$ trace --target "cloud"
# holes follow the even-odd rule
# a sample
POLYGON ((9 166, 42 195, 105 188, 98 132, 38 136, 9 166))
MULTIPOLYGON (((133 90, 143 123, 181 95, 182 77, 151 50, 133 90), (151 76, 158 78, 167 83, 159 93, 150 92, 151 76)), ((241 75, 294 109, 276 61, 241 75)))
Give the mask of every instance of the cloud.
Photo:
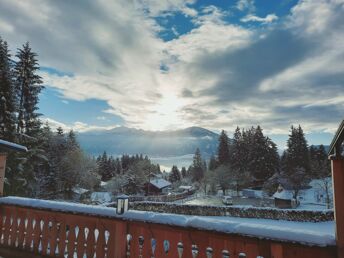
POLYGON ((250 14, 241 19, 242 22, 259 22, 267 24, 265 23, 270 23, 276 20, 278 20, 278 16, 277 16, 274 14, 269 14, 265 17, 260 17, 250 14))
POLYGON ((197 11, 187 6, 196 2, 196 0, 135 0, 135 5, 139 8, 147 11, 149 15, 150 16, 154 17, 164 15, 171 15, 172 12, 182 11, 183 13, 187 15, 194 16, 196 15, 197 11))
POLYGON ((71 130, 79 132, 83 132, 99 130, 110 130, 114 128, 118 127, 118 125, 105 126, 91 125, 78 121, 77 121, 72 124, 66 124, 55 120, 51 118, 44 117, 42 120, 43 123, 48 123, 48 124, 53 131, 60 127, 66 132, 71 130))
POLYGON ((255 7, 254 0, 239 0, 238 2, 237 0, 236 8, 241 11, 249 10, 247 11, 251 12, 255 11, 255 7))
MULTIPOLYGON (((68 74, 41 72, 46 85, 58 89, 63 99, 77 100, 98 99, 106 101, 110 107, 105 113, 116 114, 125 121, 125 125, 147 129, 166 129, 196 125, 212 129, 233 130, 236 126, 247 127, 260 123, 267 133, 287 133, 291 124, 300 124, 308 131, 326 131, 333 132, 344 112, 344 45, 344 2, 338 0, 300 1, 286 17, 279 17, 279 23, 257 28, 247 26, 246 21, 270 23, 278 18, 272 14, 262 17, 255 16, 254 1, 238 1, 235 8, 249 13, 240 25, 231 24, 226 18, 232 13, 215 6, 205 6, 196 10, 192 5, 195 1, 171 0, 104 1, 50 1, 36 0, 34 5, 29 1, 10 1, 0 0, 0 33, 15 50, 19 42, 30 41, 34 50, 38 52, 41 65, 59 70, 68 74), (192 30, 166 43, 158 37, 160 31, 165 30, 156 22, 155 17, 171 16, 180 13, 188 17, 196 25, 192 30)), ((64 126, 80 130, 97 129, 97 126, 77 122, 64 126)))

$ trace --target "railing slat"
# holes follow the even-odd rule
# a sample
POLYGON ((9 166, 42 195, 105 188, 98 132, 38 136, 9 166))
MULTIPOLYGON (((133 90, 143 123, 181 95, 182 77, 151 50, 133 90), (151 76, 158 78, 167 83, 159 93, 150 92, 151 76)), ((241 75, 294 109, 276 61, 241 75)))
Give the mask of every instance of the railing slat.
POLYGON ((105 233, 104 228, 102 224, 98 223, 97 227, 99 234, 98 232, 98 237, 96 243, 96 257, 98 258, 98 257, 100 258, 105 256, 105 251, 104 249, 106 244, 105 243, 105 233))
POLYGON ((20 220, 18 228, 18 246, 19 248, 23 248, 25 234, 26 232, 25 224, 26 216, 25 212, 21 210, 18 210, 18 217, 20 220))
POLYGON ((75 225, 71 223, 68 223, 69 228, 68 231, 68 238, 67 248, 68 258, 72 258, 74 257, 75 245, 75 239, 76 241, 75 232, 75 225))
POLYGON ((66 246, 66 226, 64 218, 63 220, 61 220, 59 224, 57 229, 58 241, 57 245, 58 247, 58 256, 60 257, 64 257, 65 250, 66 246))
POLYGON ((47 255, 47 249, 49 241, 49 219, 46 217, 44 217, 42 221, 43 221, 42 239, 41 240, 41 252, 43 255, 47 255))
POLYGON ((18 224, 17 217, 17 211, 18 210, 14 209, 12 210, 13 214, 12 212, 12 218, 10 238, 10 246, 15 247, 16 243, 17 231, 18 224))
MULTIPOLYGON (((31 250, 31 246, 33 239, 33 220, 32 216, 28 216, 27 226, 26 229, 26 233, 24 239, 24 244, 25 244, 24 248, 27 250, 31 250)), ((30 215, 28 212, 27 215, 30 215)))
POLYGON ((83 225, 81 225, 79 226, 78 235, 76 239, 77 244, 76 248, 77 256, 79 258, 83 258, 85 250, 85 233, 85 229, 83 225))
POLYGON ((33 250, 35 253, 39 253, 40 250, 39 250, 41 239, 41 218, 34 213, 35 224, 33 230, 33 250))
POLYGON ((55 255, 57 243, 57 224, 54 218, 51 219, 52 224, 49 237, 50 246, 50 250, 49 254, 51 255, 55 255))
POLYGON ((95 249, 95 227, 94 225, 90 225, 89 227, 88 225, 88 233, 86 241, 87 243, 86 252, 87 258, 92 258, 94 257, 95 249))
POLYGON ((6 245, 6 247, 9 243, 10 228, 11 224, 10 226, 11 220, 11 210, 10 208, 6 214, 6 218, 5 219, 3 236, 4 240, 4 245, 6 245))

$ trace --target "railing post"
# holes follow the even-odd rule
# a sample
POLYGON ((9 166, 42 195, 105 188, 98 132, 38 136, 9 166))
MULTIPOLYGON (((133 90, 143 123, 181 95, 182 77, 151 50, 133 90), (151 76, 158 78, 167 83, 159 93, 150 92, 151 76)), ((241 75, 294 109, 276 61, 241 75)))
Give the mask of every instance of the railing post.
POLYGON ((5 175, 6 164, 7 154, 5 153, 0 153, 0 197, 3 196, 4 185, 5 175))
POLYGON ((334 209, 336 228, 336 238, 337 246, 338 258, 344 258, 344 157, 336 157, 331 160, 332 171, 333 189, 334 205, 334 209))
POLYGON ((116 221, 115 234, 115 239, 116 243, 115 250, 115 257, 112 258, 124 258, 126 257, 127 239, 127 233, 128 235, 127 228, 127 221, 116 221))

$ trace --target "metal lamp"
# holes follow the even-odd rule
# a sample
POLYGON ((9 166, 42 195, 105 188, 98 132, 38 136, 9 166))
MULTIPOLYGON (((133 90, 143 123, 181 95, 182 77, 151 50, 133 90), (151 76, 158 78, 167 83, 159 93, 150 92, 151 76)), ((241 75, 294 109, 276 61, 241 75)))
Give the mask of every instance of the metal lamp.
POLYGON ((117 201, 117 205, 116 212, 118 215, 122 215, 124 212, 128 211, 129 205, 129 197, 126 195, 119 195, 119 197, 118 195, 116 199, 117 201))

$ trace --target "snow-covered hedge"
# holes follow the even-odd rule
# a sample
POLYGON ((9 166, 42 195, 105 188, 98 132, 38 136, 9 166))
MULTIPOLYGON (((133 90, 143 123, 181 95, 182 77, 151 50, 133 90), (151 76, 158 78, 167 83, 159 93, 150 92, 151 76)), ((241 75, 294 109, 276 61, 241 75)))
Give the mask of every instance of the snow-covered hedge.
POLYGON ((284 220, 306 222, 317 222, 330 221, 334 219, 334 214, 332 210, 317 211, 305 210, 285 209, 285 210, 274 208, 243 207, 221 206, 202 206, 196 205, 174 204, 168 203, 146 202, 136 202, 130 204, 131 209, 137 210, 158 212, 163 213, 171 213, 188 215, 211 216, 226 216, 248 218, 255 218, 284 220))

